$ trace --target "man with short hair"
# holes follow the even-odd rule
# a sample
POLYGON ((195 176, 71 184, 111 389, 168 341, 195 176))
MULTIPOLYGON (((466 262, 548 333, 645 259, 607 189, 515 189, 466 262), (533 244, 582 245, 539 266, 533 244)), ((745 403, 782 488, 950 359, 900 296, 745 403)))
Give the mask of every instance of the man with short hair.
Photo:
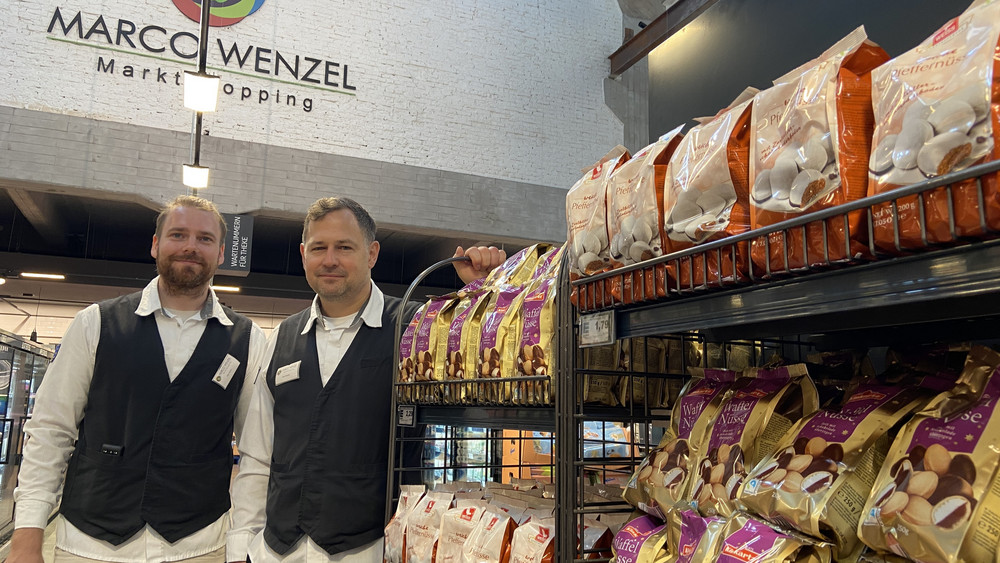
POLYGON ((42 563, 43 531, 61 493, 62 498, 57 526, 55 563, 93 560, 132 563, 191 561, 210 563, 225 561, 225 542, 229 524, 229 487, 232 471, 232 435, 241 431, 265 346, 265 335, 251 320, 220 304, 209 284, 222 260, 226 224, 214 204, 202 198, 181 195, 158 215, 151 250, 159 274, 141 291, 92 305, 75 315, 37 393, 33 416, 25 428, 27 439, 14 497, 17 507, 9 563, 42 563))
MULTIPOLYGON (((311 307, 286 319, 270 336, 264 369, 255 383, 255 395, 242 439, 240 469, 233 484, 233 524, 229 546, 230 557, 248 551, 252 562, 381 562, 387 475, 390 410, 394 368, 394 334, 398 317, 408 321, 420 306, 383 294, 370 278, 379 253, 375 222, 364 208, 348 198, 323 198, 308 208, 300 249, 307 282, 317 294, 311 307)), ((483 277, 504 260, 504 253, 494 247, 475 247, 466 252, 459 246, 455 255, 470 257, 470 262, 456 262, 456 271, 465 283, 483 277)))

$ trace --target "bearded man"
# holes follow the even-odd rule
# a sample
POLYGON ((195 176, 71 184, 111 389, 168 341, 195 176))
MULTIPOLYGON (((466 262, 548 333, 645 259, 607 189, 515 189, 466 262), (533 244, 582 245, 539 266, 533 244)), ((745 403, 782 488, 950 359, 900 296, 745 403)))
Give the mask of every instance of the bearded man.
POLYGON ((159 274, 142 291, 92 305, 80 312, 71 323, 37 393, 33 417, 24 429, 27 436, 15 499, 15 528, 9 561, 13 563, 42 563, 43 531, 61 493, 62 498, 56 525, 56 563, 90 561, 133 563, 191 561, 210 563, 224 561, 230 502, 229 487, 233 463, 231 444, 233 433, 241 434, 266 338, 259 326, 220 304, 209 283, 222 261, 226 224, 214 204, 201 198, 183 195, 170 202, 158 216, 151 251, 159 274))

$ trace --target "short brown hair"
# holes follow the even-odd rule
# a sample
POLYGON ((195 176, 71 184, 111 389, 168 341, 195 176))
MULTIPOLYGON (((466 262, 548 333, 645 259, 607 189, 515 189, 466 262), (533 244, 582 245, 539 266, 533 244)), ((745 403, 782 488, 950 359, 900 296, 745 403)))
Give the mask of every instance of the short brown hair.
POLYGON ((218 209, 214 203, 206 199, 200 197, 188 195, 181 195, 168 202, 156 218, 156 228, 155 233, 159 238, 167 216, 175 209, 179 207, 187 207, 209 212, 215 216, 218 222, 221 234, 220 239, 220 243, 224 240, 227 233, 227 224, 218 209))
POLYGON ((347 208, 355 217, 362 231, 366 244, 370 244, 375 241, 377 228, 374 220, 368 212, 356 201, 346 197, 328 197, 319 199, 309 207, 303 225, 302 242, 305 243, 309 226, 313 222, 321 219, 331 212, 347 208))

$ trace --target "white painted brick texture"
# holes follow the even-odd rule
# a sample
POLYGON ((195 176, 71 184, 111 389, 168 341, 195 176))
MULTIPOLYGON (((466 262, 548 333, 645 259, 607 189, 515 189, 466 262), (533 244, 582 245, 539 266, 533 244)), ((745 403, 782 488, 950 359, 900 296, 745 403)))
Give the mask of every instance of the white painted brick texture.
MULTIPOLYGON (((209 63, 234 90, 220 96, 220 111, 205 119, 212 138, 233 141, 218 149, 260 144, 564 189, 570 187, 585 167, 622 140, 623 127, 604 103, 602 82, 608 71, 608 55, 620 45, 622 15, 615 0, 505 0, 500 2, 423 0, 351 2, 327 0, 267 0, 259 11, 232 27, 211 29, 209 63), (346 65, 354 95, 268 80, 254 70, 252 56, 241 70, 234 60, 225 68, 216 41, 245 50, 252 46, 280 52, 284 58, 311 57, 346 65), (303 99, 312 98, 312 111, 303 111, 303 99), (288 94, 296 96, 297 106, 285 105, 288 94), (239 100, 243 87, 252 91, 249 99, 239 100), (270 99, 258 101, 263 91, 270 99)), ((191 130, 191 115, 181 104, 182 88, 174 83, 177 73, 192 67, 167 50, 159 61, 147 51, 124 44, 112 52, 101 34, 82 40, 74 32, 66 38, 59 27, 46 32, 57 6, 67 22, 80 11, 85 33, 102 15, 114 40, 119 19, 164 28, 168 34, 150 33, 150 42, 161 46, 169 35, 183 30, 197 35, 197 24, 180 13, 170 0, 125 3, 109 0, 0 0, 0 41, 7 55, 0 58, 0 105, 183 133, 191 130), (115 60, 115 74, 98 71, 98 58, 115 60), (135 77, 123 76, 124 65, 135 67, 135 77), (167 83, 157 81, 158 69, 167 83)), ((126 127, 114 149, 118 165, 138 165, 128 148, 145 140, 127 136, 138 131, 126 127)), ((267 173, 251 172, 253 179, 291 173, 312 175, 292 159, 287 170, 278 159, 267 158, 267 173)), ((242 178, 238 151, 219 166, 234 182, 242 178)), ((38 151, 38 165, 46 165, 63 150, 54 144, 51 151, 38 151)), ((264 199, 281 208, 281 192, 268 186, 264 199)), ((163 149, 171 158, 184 147, 170 146, 163 149)), ((181 39, 180 47, 192 51, 191 39, 181 39)), ((87 142, 66 131, 67 142, 87 142)), ((45 119, 35 119, 31 127, 46 128, 45 119)), ((295 176, 296 184, 307 184, 307 178, 295 176)))

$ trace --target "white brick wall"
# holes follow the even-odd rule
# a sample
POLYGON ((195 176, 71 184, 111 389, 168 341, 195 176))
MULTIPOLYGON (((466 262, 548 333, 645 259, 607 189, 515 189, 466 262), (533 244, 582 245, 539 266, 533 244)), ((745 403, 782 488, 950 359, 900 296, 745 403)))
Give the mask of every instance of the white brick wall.
MULTIPOLYGON (((425 0, 350 2, 326 0, 267 0, 258 12, 232 27, 211 29, 209 67, 223 67, 216 40, 245 49, 250 45, 280 51, 284 57, 307 56, 347 65, 355 96, 270 81, 254 74, 251 61, 241 70, 233 63, 219 74, 236 89, 232 95, 221 94, 219 112, 205 118, 211 136, 568 189, 586 166, 623 139, 623 125, 604 104, 602 82, 608 71, 607 57, 620 43, 621 13, 615 0, 506 0, 502 2, 425 0), (297 96, 298 108, 284 105, 288 93, 297 96), (313 111, 303 112, 302 99, 312 97, 313 111), (243 86, 252 90, 252 99, 238 99, 243 86), (258 104, 259 91, 267 91, 270 101, 258 104), (281 91, 281 103, 274 103, 275 91, 281 91)), ((197 34, 197 24, 181 14, 170 0, 125 3, 109 0, 0 0, 0 41, 6 54, 0 61, 0 104, 183 132, 191 129, 191 114, 181 106, 182 87, 174 85, 174 74, 190 68, 168 50, 160 60, 143 56, 147 51, 122 44, 118 53, 92 47, 107 44, 99 34, 83 41, 91 47, 66 42, 58 25, 51 34, 46 31, 57 5, 66 21, 82 10, 85 31, 102 14, 113 38, 118 20, 197 34), (97 71, 98 57, 115 58, 115 75, 97 71), (122 76, 123 65, 151 69, 146 78, 122 76), (156 82, 156 68, 167 71, 167 84, 156 82)), ((149 38, 160 44, 164 36, 154 33, 149 38)))

